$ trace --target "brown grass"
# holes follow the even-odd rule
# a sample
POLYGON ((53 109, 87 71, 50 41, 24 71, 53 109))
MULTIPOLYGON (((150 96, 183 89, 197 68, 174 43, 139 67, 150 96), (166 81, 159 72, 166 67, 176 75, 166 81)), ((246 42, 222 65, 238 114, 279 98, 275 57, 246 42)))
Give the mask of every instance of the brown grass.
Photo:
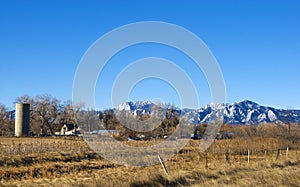
MULTIPOLYGON (((160 165, 144 167, 129 167, 117 165, 106 160, 91 151, 83 140, 79 139, 35 138, 0 138, 1 153, 0 158, 0 186, 102 186, 276 186, 280 185, 289 186, 299 186, 300 182, 300 158, 299 143, 292 143, 286 140, 256 138, 245 140, 240 139, 215 141, 205 153, 199 153, 199 141, 191 141, 177 154, 165 161, 165 164, 169 172, 168 176, 165 175, 160 165), (247 162, 247 156, 248 148, 250 151, 250 163, 247 162), (277 149, 281 150, 278 160, 276 160, 277 149), (290 148, 286 157, 286 147, 290 148), (265 158, 265 150, 267 150, 267 154, 265 158)), ((136 142, 132 141, 129 145, 138 146, 152 144, 155 142, 136 142)))

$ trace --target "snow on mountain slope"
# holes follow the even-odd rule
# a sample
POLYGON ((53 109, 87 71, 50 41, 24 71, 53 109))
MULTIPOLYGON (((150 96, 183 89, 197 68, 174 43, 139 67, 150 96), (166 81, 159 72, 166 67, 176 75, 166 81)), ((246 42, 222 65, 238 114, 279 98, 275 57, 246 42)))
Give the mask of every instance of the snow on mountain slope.
POLYGON ((137 101, 135 102, 127 102, 119 105, 116 109, 118 111, 128 111, 132 113, 134 115, 139 115, 148 113, 149 114, 152 112, 152 108, 155 104, 150 101, 137 101))
MULTIPOLYGON (((244 100, 246 101, 237 102, 230 104, 219 104, 213 103, 206 105, 198 110, 186 109, 181 110, 177 108, 174 109, 183 116, 187 117, 190 123, 195 124, 204 123, 208 123, 218 118, 223 119, 224 123, 231 124, 247 124, 256 125, 262 123, 285 123, 289 122, 296 123, 300 123, 300 110, 281 110, 259 105, 256 103, 248 100, 244 100)), ((120 111, 128 111, 134 115, 151 114, 154 106, 158 106, 150 101, 139 101, 135 102, 127 102, 122 104, 118 106, 115 110, 120 111)))

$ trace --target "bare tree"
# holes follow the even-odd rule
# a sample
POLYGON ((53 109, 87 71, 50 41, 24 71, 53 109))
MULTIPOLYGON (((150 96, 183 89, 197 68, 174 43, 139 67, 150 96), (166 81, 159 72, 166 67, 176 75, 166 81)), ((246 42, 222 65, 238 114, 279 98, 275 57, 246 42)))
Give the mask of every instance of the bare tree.
POLYGON ((96 111, 92 109, 87 109, 89 110, 82 111, 79 113, 78 120, 78 124, 84 131, 88 131, 90 132, 94 130, 98 130, 102 128, 101 127, 100 123, 99 118, 96 111))
POLYGON ((175 105, 171 105, 167 110, 165 116, 164 120, 163 120, 161 125, 163 130, 163 135, 168 135, 173 133, 173 132, 176 128, 179 123, 179 115, 181 114, 177 113, 177 112, 174 106, 175 105))
POLYGON ((46 95, 39 95, 35 97, 33 97, 26 95, 19 97, 16 99, 16 103, 29 103, 30 105, 31 125, 31 129, 35 130, 40 129, 40 133, 46 133, 49 129, 50 133, 50 134, 54 134, 55 126, 55 125, 59 123, 57 120, 58 120, 60 115, 61 115, 63 106, 61 105, 59 100, 49 95, 45 94, 46 95))
POLYGON ((34 98, 28 95, 24 95, 20 97, 18 97, 15 101, 15 103, 27 103, 31 105, 31 108, 34 102, 34 98))
POLYGON ((39 120, 40 120, 41 130, 49 130, 50 134, 54 134, 54 130, 58 130, 54 126, 60 124, 58 120, 63 111, 63 105, 61 105, 59 100, 54 97, 51 96, 46 94, 47 95, 40 95, 36 96, 32 107, 33 111, 32 111, 34 119, 39 120))
POLYGON ((61 118, 62 122, 60 123, 64 124, 67 123, 78 124, 78 120, 81 112, 84 105, 80 103, 76 104, 72 103, 73 102, 69 100, 65 102, 64 103, 63 116, 61 116, 62 120, 61 118))
POLYGON ((7 133, 8 131, 8 129, 7 124, 8 126, 7 119, 8 119, 7 114, 7 108, 4 106, 6 105, 0 104, 0 121, 1 135, 3 135, 7 133))

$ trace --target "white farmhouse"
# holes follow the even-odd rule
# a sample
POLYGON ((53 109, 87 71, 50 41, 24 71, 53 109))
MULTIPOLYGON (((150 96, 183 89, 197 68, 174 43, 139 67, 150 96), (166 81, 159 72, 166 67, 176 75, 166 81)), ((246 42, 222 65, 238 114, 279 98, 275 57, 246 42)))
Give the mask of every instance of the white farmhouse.
POLYGON ((63 125, 60 132, 55 132, 55 135, 80 135, 81 133, 80 134, 80 129, 77 125, 71 124, 66 124, 64 125, 63 125))

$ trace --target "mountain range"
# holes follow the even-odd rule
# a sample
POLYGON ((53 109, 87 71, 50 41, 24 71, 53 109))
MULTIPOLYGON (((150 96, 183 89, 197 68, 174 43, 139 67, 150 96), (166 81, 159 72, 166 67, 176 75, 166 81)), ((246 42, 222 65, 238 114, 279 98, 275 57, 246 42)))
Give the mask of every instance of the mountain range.
MULTIPOLYGON (((300 123, 300 110, 291 110, 277 109, 270 107, 266 106, 262 106, 254 102, 247 100, 243 101, 229 104, 220 104, 212 103, 205 106, 199 109, 180 109, 175 107, 173 111, 175 111, 181 115, 187 117, 190 123, 195 124, 199 124, 208 123, 220 118, 224 120, 222 121, 227 124, 253 125, 257 125, 263 123, 274 123, 278 124, 285 123, 300 123)), ((137 101, 135 102, 128 102, 121 104, 114 109, 116 111, 125 111, 129 112, 133 115, 148 114, 153 114, 153 108, 158 105, 150 101, 137 101)), ((165 110, 168 108, 166 106, 165 110)))

